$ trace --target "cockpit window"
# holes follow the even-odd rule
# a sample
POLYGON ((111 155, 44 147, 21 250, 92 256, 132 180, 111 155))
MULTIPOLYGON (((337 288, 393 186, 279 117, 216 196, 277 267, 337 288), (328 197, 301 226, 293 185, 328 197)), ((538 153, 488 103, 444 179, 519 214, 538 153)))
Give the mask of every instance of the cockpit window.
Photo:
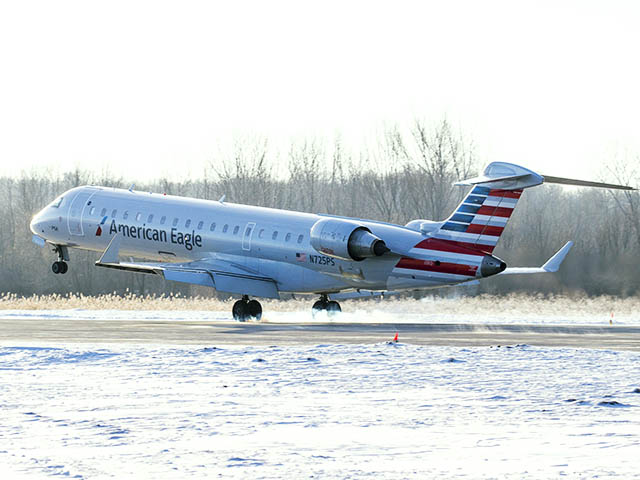
POLYGON ((64 198, 65 197, 61 196, 53 202, 52 202, 50 206, 54 208, 58 208, 62 203, 64 198))

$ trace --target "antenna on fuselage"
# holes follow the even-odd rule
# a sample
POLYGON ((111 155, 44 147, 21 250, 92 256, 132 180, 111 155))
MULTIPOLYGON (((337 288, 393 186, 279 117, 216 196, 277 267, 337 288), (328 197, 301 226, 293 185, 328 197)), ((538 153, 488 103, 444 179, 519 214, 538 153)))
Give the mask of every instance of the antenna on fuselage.
POLYGON ((133 192, 134 186, 135 188, 135 182, 133 185, 132 183, 128 190, 129 192, 133 192))
POLYGON ((220 197, 219 202, 219 203, 223 204, 225 200, 226 196, 226 194, 224 194, 220 197))

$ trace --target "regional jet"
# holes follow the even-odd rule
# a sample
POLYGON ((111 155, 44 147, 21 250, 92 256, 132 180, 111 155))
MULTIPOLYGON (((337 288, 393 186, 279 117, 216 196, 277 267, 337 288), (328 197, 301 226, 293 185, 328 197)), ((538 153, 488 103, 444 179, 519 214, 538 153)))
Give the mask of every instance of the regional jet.
POLYGON ((553 183, 633 190, 625 186, 545 176, 514 164, 495 162, 488 165, 481 176, 458 182, 472 188, 448 219, 441 221, 415 220, 403 225, 324 214, 313 214, 229 203, 223 200, 213 201, 99 186, 82 186, 68 190, 34 216, 30 225, 34 242, 42 247, 48 244, 58 257, 51 267, 54 274, 67 273, 70 249, 82 249, 102 253, 96 265, 100 267, 160 276, 168 280, 212 287, 218 291, 242 296, 232 307, 233 318, 240 321, 262 318, 262 305, 253 297, 278 298, 283 293, 318 294, 319 298, 311 307, 314 314, 325 310, 330 317, 341 311, 339 299, 365 297, 406 290, 425 289, 472 282, 496 275, 545 273, 556 272, 572 246, 570 240, 541 267, 510 267, 492 253, 524 189, 547 183, 553 183))

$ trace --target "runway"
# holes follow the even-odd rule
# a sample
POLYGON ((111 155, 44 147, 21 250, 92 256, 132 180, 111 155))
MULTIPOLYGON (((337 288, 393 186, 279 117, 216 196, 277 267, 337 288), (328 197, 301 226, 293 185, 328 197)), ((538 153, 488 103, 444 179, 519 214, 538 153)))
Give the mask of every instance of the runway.
POLYGON ((555 325, 438 323, 288 323, 201 321, 141 320, 117 320, 34 318, 0 317, 0 343, 11 344, 18 342, 160 344, 186 345, 292 345, 349 344, 372 344, 389 341, 398 333, 400 343, 421 345, 458 346, 506 346, 520 344, 553 347, 567 347, 640 351, 640 326, 607 326, 555 325))

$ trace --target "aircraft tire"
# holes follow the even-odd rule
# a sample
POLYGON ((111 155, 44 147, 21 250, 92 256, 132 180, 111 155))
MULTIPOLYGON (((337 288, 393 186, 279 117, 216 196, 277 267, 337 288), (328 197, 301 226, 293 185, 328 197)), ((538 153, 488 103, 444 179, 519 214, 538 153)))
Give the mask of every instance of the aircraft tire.
POLYGON ((62 263, 64 262, 62 262, 57 261, 52 264, 52 271, 54 274, 58 274, 62 273, 62 268, 63 270, 62 263))
POLYGON ((322 300, 318 300, 313 304, 312 309, 312 317, 316 317, 320 312, 327 309, 327 306, 328 302, 322 300))
POLYGON ((234 320, 242 322, 246 321, 248 317, 248 302, 243 300, 239 300, 234 303, 232 310, 232 313, 234 320))
POLYGON ((328 316, 332 317, 337 315, 341 313, 341 309, 340 304, 336 301, 330 301, 326 304, 326 308, 328 316))
POLYGON ((249 317, 257 319, 255 320, 260 320, 262 315, 262 307, 260 303, 256 300, 250 300, 246 305, 246 311, 249 317))
POLYGON ((68 270, 68 264, 65 262, 60 262, 61 264, 61 269, 60 273, 62 274, 66 274, 68 270))

